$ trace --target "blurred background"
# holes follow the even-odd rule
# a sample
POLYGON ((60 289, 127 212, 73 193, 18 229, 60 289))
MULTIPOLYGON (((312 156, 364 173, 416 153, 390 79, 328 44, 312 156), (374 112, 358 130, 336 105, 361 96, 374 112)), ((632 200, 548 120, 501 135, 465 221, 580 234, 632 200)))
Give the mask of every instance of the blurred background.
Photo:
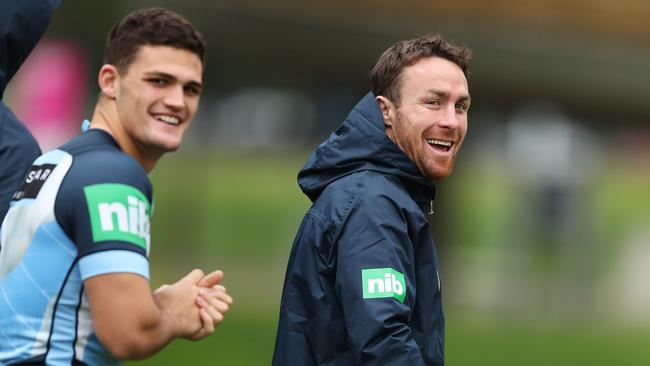
POLYGON ((295 232, 310 203, 296 185, 296 175, 312 150, 335 129, 369 88, 368 75, 378 56, 395 41, 427 33, 439 33, 474 50, 469 80, 472 97, 468 135, 453 176, 437 184, 436 213, 429 217, 442 266, 443 290, 447 321, 447 365, 649 365, 650 328, 650 89, 650 3, 646 0, 506 0, 449 2, 413 0, 300 1, 208 0, 123 0, 103 1, 62 0, 45 38, 10 85, 6 101, 33 132, 44 150, 53 148, 77 132, 82 119, 91 115, 98 91, 96 81, 107 30, 126 13, 139 7, 165 6, 186 16, 202 31, 209 45, 201 106, 181 150, 162 159, 151 176, 157 202, 152 223, 152 285, 173 282, 194 267, 226 270, 225 283, 236 301, 216 334, 202 342, 177 341, 150 360, 130 363, 145 365, 207 364, 236 365, 269 365, 272 355, 284 271, 295 232))

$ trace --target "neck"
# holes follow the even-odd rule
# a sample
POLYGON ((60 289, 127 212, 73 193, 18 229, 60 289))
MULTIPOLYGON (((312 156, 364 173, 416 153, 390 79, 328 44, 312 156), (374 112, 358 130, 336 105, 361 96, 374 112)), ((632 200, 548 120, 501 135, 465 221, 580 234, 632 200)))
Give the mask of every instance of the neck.
POLYGON ((136 142, 129 136, 122 123, 113 100, 109 99, 104 96, 100 96, 91 119, 90 129, 100 129, 110 134, 115 140, 122 151, 136 159, 148 174, 153 168, 162 154, 147 154, 142 148, 138 148, 136 142))
POLYGON ((393 130, 391 126, 387 125, 384 125, 384 129, 385 133, 390 140, 397 145, 393 134, 393 130))

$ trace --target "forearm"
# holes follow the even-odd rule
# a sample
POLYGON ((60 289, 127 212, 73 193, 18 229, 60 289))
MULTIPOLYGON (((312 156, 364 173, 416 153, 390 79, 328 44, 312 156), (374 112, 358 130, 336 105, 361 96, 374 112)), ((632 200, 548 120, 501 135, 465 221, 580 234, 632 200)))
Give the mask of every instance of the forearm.
POLYGON ((162 310, 156 307, 149 313, 141 312, 140 317, 133 317, 136 322, 124 322, 121 324, 114 324, 112 329, 106 332, 107 334, 103 337, 99 334, 100 341, 105 345, 114 357, 123 360, 136 360, 146 358, 156 353, 177 337, 170 319, 162 310))
POLYGON ((114 356, 120 359, 139 359, 147 357, 157 352, 175 338, 184 338, 192 340, 198 340, 214 332, 215 326, 223 320, 223 315, 227 310, 233 299, 226 293, 224 286, 217 285, 223 276, 222 271, 216 271, 206 276, 199 270, 194 270, 173 285, 163 285, 151 294, 147 279, 141 276, 127 273, 115 273, 88 278, 84 283, 91 307, 96 334, 99 339, 114 356))
MULTIPOLYGON (((96 335, 113 356, 120 359, 139 359, 147 357, 157 352, 176 337, 182 336, 189 329, 182 329, 180 324, 175 314, 170 313, 169 306, 165 309, 165 301, 169 302, 165 297, 169 297, 167 293, 152 294, 147 279, 136 275, 120 273, 94 277, 85 281, 85 288, 91 304, 91 308, 96 335)), ((182 311, 191 316, 195 310, 197 324, 199 315, 197 310, 187 306, 176 312, 182 311)), ((190 305, 194 304, 194 298, 183 299, 190 305)))

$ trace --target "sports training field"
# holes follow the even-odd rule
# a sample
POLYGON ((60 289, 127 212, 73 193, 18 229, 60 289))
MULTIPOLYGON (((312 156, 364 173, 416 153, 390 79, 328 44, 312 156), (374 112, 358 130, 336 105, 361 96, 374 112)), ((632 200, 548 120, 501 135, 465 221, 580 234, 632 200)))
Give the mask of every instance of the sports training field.
MULTIPOLYGON (((152 224, 152 281, 155 286, 178 278, 195 266, 205 269, 220 268, 226 271, 225 283, 236 302, 215 335, 201 342, 178 341, 150 360, 129 363, 147 365, 269 365, 273 349, 279 301, 285 267, 292 240, 301 218, 309 203, 297 187, 295 177, 306 158, 306 153, 278 154, 255 153, 251 154, 216 152, 208 155, 189 152, 181 152, 164 158, 151 176, 154 185, 155 209, 152 224)), ((650 365, 650 351, 646 351, 650 330, 646 327, 617 326, 615 322, 596 319, 575 321, 550 321, 519 316, 496 316, 491 312, 474 308, 460 309, 448 295, 445 300, 447 318, 446 365, 517 366, 553 365, 558 366, 650 365)))

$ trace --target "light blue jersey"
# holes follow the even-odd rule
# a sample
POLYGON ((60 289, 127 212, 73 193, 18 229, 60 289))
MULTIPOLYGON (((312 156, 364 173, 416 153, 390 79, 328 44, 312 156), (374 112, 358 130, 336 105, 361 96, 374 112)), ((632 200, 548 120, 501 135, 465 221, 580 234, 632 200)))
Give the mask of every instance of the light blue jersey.
POLYGON ((142 167, 131 157, 122 152, 110 135, 100 130, 89 130, 58 149, 44 154, 36 160, 13 199, 0 231, 0 365, 28 364, 55 365, 109 365, 120 364, 118 360, 112 357, 95 335, 89 304, 84 292, 83 281, 93 276, 119 272, 135 273, 148 279, 149 225, 152 197, 151 185, 142 167))

